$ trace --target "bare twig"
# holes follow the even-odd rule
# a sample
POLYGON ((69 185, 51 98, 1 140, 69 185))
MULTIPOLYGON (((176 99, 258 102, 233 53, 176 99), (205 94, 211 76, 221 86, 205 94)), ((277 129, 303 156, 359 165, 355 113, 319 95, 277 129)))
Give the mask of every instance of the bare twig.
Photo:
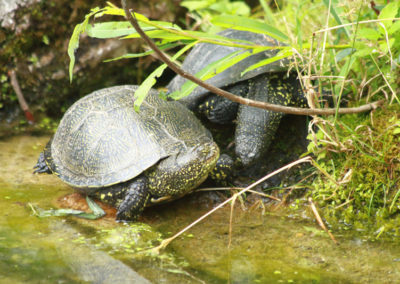
POLYGON ((160 50, 155 44, 143 31, 140 27, 134 15, 127 8, 125 0, 120 0, 125 13, 126 18, 131 24, 142 38, 154 51, 164 63, 180 76, 192 81, 211 92, 224 97, 232 101, 242 104, 254 107, 265 109, 272 111, 298 115, 333 115, 337 113, 344 114, 364 112, 376 109, 383 104, 384 100, 379 101, 353 108, 346 108, 334 109, 330 108, 322 109, 313 109, 290 107, 272 104, 248 99, 237 96, 229 92, 208 84, 182 69, 169 59, 167 55, 160 50))
MULTIPOLYGON (((204 188, 196 189, 195 192, 204 191, 211 191, 226 190, 241 190, 244 188, 242 187, 217 187, 213 188, 204 188)), ((248 192, 268 198, 277 201, 281 201, 281 199, 277 198, 277 197, 260 192, 252 190, 248 190, 248 192)))
POLYGON ((242 190, 220 204, 208 212, 186 227, 171 237, 162 241, 160 245, 152 249, 152 252, 157 253, 161 250, 168 246, 173 240, 191 228, 203 220, 216 211, 223 207, 228 203, 235 199, 242 194, 273 176, 296 165, 303 163, 312 161, 311 157, 308 156, 301 159, 295 161, 283 167, 282 167, 267 175, 242 190))
POLYGON ((400 20, 400 18, 387 18, 383 19, 379 19, 371 20, 359 21, 345 24, 339 25, 332 27, 327 28, 316 31, 314 32, 317 33, 321 33, 327 31, 338 29, 345 27, 350 26, 361 24, 375 23, 377 22, 379 23, 385 21, 395 21, 400 20))
POLYGON ((327 232, 330 237, 335 244, 338 244, 337 240, 335 238, 332 233, 328 230, 322 220, 322 219, 319 214, 315 205, 312 200, 312 198, 309 198, 309 202, 314 215, 320 227, 326 232, 327 232))
POLYGON ((15 70, 10 70, 8 73, 9 77, 10 75, 11 84, 16 94, 19 103, 21 108, 24 112, 26 118, 30 124, 34 124, 34 118, 32 112, 31 112, 27 103, 20 88, 16 74, 15 70))
POLYGON ((234 195, 231 203, 230 218, 229 223, 229 227, 228 244, 228 248, 232 247, 231 246, 232 240, 232 238, 233 222, 234 208, 237 197, 237 195, 234 195))

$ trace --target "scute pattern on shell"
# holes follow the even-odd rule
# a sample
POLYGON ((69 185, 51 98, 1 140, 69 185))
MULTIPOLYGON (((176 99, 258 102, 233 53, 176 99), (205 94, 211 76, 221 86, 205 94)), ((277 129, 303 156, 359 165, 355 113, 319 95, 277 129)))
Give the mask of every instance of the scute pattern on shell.
POLYGON ((54 171, 67 183, 77 188, 87 188, 107 186, 132 179, 156 163, 163 158, 187 149, 193 145, 212 139, 210 134, 188 110, 177 102, 168 102, 159 98, 157 92, 152 89, 137 114, 134 110, 134 93, 138 87, 126 85, 98 90, 79 100, 66 112, 51 143, 51 156, 53 160, 54 171))

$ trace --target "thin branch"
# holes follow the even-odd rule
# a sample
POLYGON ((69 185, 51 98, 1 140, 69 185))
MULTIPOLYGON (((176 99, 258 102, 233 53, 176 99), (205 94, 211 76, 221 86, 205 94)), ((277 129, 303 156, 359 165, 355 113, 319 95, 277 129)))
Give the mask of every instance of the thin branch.
POLYGON ((32 112, 31 112, 27 103, 24 97, 20 87, 18 81, 15 70, 11 70, 7 73, 10 77, 11 85, 15 92, 19 103, 21 108, 24 112, 26 118, 30 124, 34 124, 34 118, 32 112))
POLYGON ((317 33, 321 33, 327 31, 338 29, 345 27, 350 26, 361 24, 365 24, 378 22, 387 21, 395 21, 400 20, 400 18, 384 18, 386 19, 382 19, 368 20, 355 22, 339 25, 333 27, 322 29, 314 32, 317 33))
POLYGON ((223 207, 228 203, 235 199, 242 194, 273 176, 296 165, 307 162, 310 163, 312 162, 312 157, 306 156, 274 171, 274 172, 270 173, 242 190, 223 202, 211 210, 183 229, 171 237, 163 240, 160 245, 152 249, 151 248, 152 252, 157 253, 161 250, 168 246, 173 240, 197 224, 203 220, 216 211, 223 207))
MULTIPOLYGON (((226 191, 235 190, 241 190, 244 188, 242 187, 217 187, 213 188, 204 188, 196 189, 195 192, 206 191, 213 191, 222 190, 226 191)), ((257 195, 258 195, 277 201, 281 201, 281 199, 277 198, 277 197, 260 192, 253 190, 249 190, 247 191, 257 195)))
MULTIPOLYGON (((165 53, 160 50, 155 44, 143 31, 138 24, 134 14, 132 14, 127 8, 125 0, 121 0, 121 3, 124 10, 126 18, 131 24, 142 38, 154 51, 164 63, 168 65, 174 72, 183 77, 216 94, 238 103, 250 106, 288 114, 303 115, 334 115, 337 110, 332 108, 320 109, 313 109, 290 107, 272 104, 248 99, 237 96, 229 92, 208 84, 182 69, 168 58, 165 53)), ((383 104, 384 100, 379 101, 353 108, 342 108, 338 109, 338 113, 341 114, 358 113, 373 110, 383 104)))
POLYGON ((315 216, 318 223, 323 230, 328 233, 328 234, 332 240, 335 244, 338 244, 337 240, 335 238, 332 233, 328 230, 323 222, 321 217, 320 216, 316 207, 311 198, 309 198, 309 202, 312 210, 315 216))

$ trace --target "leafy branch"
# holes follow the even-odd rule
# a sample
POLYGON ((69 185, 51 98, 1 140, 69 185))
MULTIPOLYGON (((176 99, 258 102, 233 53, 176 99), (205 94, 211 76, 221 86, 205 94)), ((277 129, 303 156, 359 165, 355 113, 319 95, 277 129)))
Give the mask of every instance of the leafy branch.
POLYGON ((125 12, 125 18, 129 21, 136 31, 146 42, 164 63, 179 75, 218 95, 222 96, 232 101, 250 106, 269 110, 277 112, 281 112, 289 114, 304 115, 333 115, 337 113, 341 114, 358 113, 373 110, 383 104, 383 100, 360 106, 351 108, 341 108, 337 109, 333 108, 319 109, 310 109, 291 107, 282 106, 248 99, 237 96, 231 93, 206 83, 202 80, 185 71, 169 59, 167 55, 158 48, 156 44, 152 41, 140 27, 136 18, 136 14, 132 14, 127 7, 125 0, 121 0, 122 7, 125 12))

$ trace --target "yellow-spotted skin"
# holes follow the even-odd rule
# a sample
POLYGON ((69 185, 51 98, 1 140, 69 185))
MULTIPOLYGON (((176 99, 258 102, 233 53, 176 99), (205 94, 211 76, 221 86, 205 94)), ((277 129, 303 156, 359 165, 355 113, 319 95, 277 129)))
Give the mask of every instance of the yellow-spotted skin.
MULTIPOLYGON (((243 105, 239 107, 237 118, 238 123, 236 129, 235 136, 236 154, 241 160, 242 164, 247 166, 259 160, 267 150, 274 137, 280 122, 284 114, 282 113, 260 109, 243 105)), ((247 97, 251 99, 276 104, 287 106, 292 106, 307 107, 307 102, 301 89, 300 85, 294 74, 288 76, 284 73, 268 74, 260 75, 249 80, 249 91, 247 97)))
POLYGON ((65 114, 56 133, 40 155, 35 172, 52 172, 65 182, 85 193, 95 197, 118 208, 117 220, 133 221, 139 216, 149 199, 167 196, 179 197, 191 191, 206 179, 219 158, 219 150, 210 134, 193 114, 178 102, 166 101, 159 98, 156 90, 151 90, 142 104, 139 112, 134 111, 134 96, 137 86, 125 85, 99 90, 77 101, 65 114))

